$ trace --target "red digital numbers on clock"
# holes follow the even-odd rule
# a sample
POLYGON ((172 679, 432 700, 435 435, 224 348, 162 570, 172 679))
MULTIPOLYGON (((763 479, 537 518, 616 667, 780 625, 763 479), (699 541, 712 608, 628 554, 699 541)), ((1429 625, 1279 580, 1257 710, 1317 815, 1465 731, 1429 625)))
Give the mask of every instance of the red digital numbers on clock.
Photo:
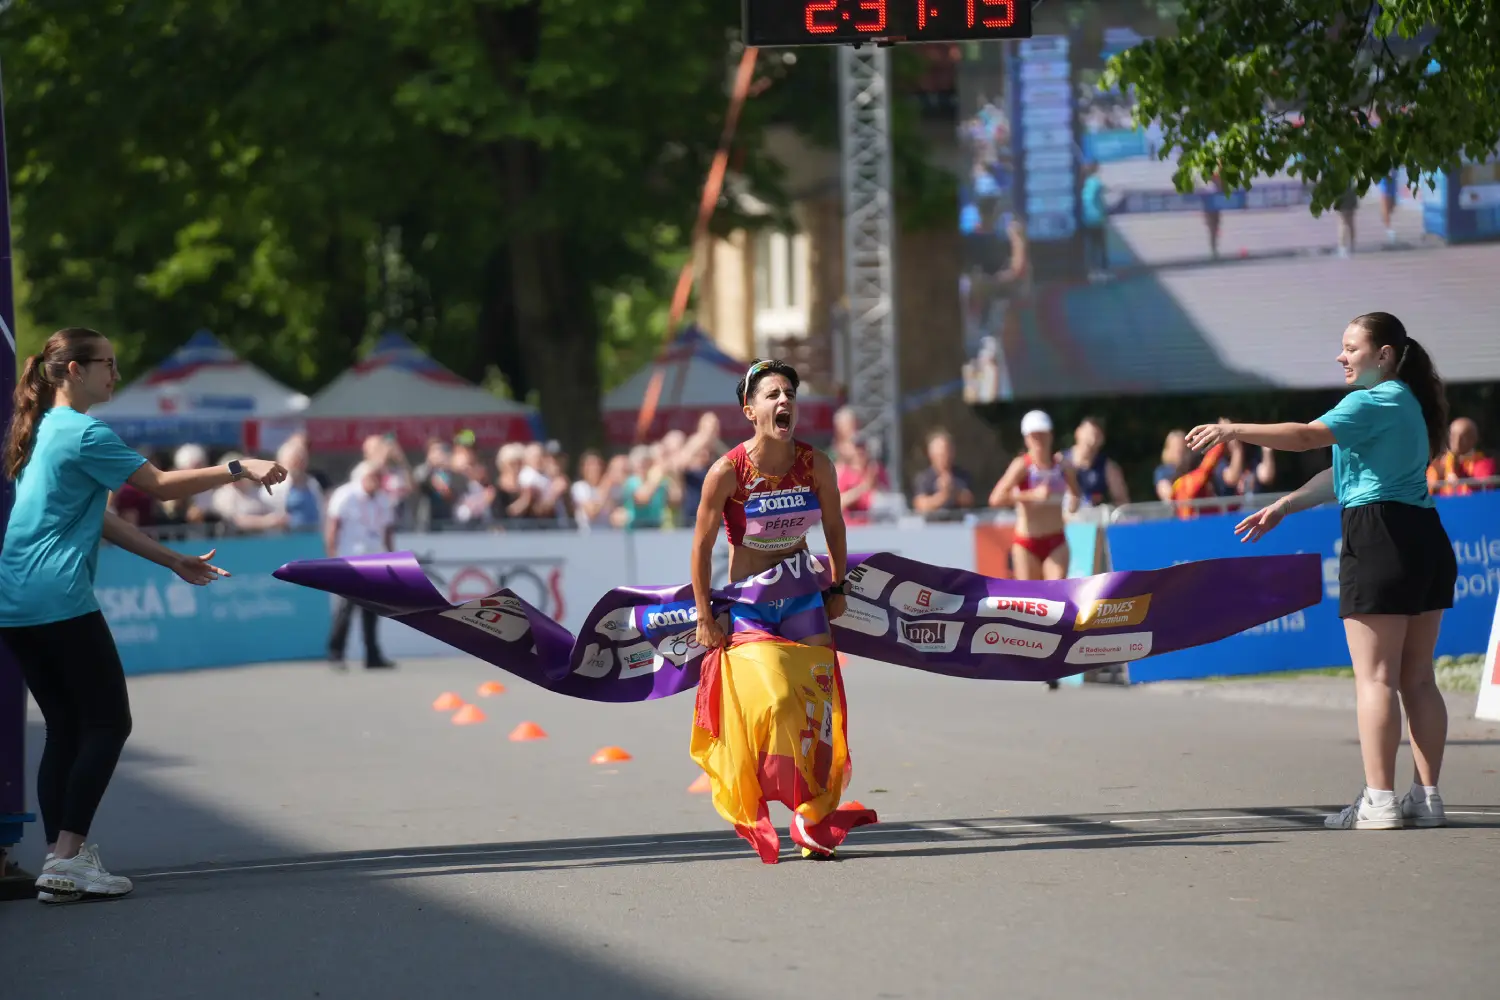
POLYGON ((834 33, 837 29, 836 24, 820 23, 816 19, 819 12, 836 10, 838 5, 837 0, 823 0, 823 2, 807 3, 805 10, 805 24, 808 32, 814 34, 834 33))
POLYGON ((887 29, 887 0, 858 0, 857 8, 862 12, 869 12, 854 17, 849 11, 839 12, 840 0, 820 0, 806 4, 804 18, 805 29, 811 34, 832 34, 839 30, 839 20, 850 22, 855 30, 863 32, 881 32, 887 29), (825 12, 830 12, 827 18, 819 18, 825 12))
POLYGON ((986 28, 999 29, 1011 27, 1015 21, 1015 0, 967 0, 967 27, 974 28, 976 23, 976 7, 988 9, 1001 8, 1004 12, 996 16, 979 16, 979 24, 986 28))

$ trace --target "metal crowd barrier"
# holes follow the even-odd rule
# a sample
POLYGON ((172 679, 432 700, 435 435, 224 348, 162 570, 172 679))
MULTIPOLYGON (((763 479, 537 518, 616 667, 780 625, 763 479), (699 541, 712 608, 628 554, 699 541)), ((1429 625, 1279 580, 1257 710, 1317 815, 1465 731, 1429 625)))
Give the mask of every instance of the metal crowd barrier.
MULTIPOLYGON (((1289 494, 1290 490, 1174 501, 1142 501, 1119 505, 1085 506, 1064 516, 1068 523, 1116 524, 1177 519, 1229 512, 1245 515, 1265 507, 1289 494)), ((396 530, 447 533, 590 531, 595 532, 654 531, 660 528, 617 528, 609 524, 581 524, 571 517, 486 519, 466 522, 418 517, 408 513, 396 524, 396 530)), ((924 524, 1009 524, 1015 521, 1015 508, 976 507, 926 512, 913 511, 905 502, 894 502, 894 498, 870 511, 845 514, 849 525, 920 526, 924 524)), ((218 521, 142 526, 144 533, 164 541, 257 537, 261 535, 280 535, 288 532, 240 532, 228 523, 218 521)), ((1461 491, 1476 492, 1500 488, 1500 476, 1464 479, 1441 484, 1439 496, 1461 491)), ((664 526, 668 528, 691 528, 691 521, 664 526)))
MULTIPOLYGON (((1112 524, 1171 519, 1198 516, 1215 513, 1236 512, 1246 515, 1274 503, 1292 491, 1272 492, 1166 501, 1155 500, 1131 503, 1110 509, 1106 523, 1112 524)), ((1500 488, 1500 476, 1469 478, 1441 482, 1433 494, 1438 497, 1500 488)))

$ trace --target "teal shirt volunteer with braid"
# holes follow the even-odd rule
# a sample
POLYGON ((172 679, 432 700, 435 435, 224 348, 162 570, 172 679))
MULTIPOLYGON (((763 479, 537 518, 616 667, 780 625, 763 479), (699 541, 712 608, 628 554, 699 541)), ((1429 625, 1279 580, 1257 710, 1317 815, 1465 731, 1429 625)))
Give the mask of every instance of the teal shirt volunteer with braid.
POLYGON ((41 415, 31 453, 16 482, 15 499, 0 552, 0 627, 33 626, 71 619, 100 610, 94 588, 107 494, 120 488, 147 459, 127 446, 104 422, 66 406, 55 406, 41 415))

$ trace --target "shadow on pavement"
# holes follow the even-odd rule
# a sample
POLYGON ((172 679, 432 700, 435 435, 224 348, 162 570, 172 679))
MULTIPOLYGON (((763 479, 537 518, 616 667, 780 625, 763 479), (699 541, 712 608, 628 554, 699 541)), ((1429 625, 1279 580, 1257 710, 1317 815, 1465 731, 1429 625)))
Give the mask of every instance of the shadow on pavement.
MULTIPOLYGON (((846 861, 906 856, 917 857, 1047 850, 1086 850, 1162 846, 1233 847, 1278 842, 1268 835, 1323 830, 1323 817, 1339 806, 1301 809, 1267 808, 1078 815, 1018 816, 884 823, 854 831, 840 853, 846 861)), ((286 856, 247 863, 194 865, 130 874, 142 883, 170 893, 205 891, 223 879, 239 884, 243 879, 342 874, 376 881, 437 875, 581 869, 707 861, 726 861, 760 865, 745 843, 728 830, 690 833, 442 846, 428 848, 286 856)), ((1500 810, 1485 822, 1452 821, 1450 826, 1500 826, 1500 810)), ((783 834, 782 864, 802 860, 783 834)))
MULTIPOLYGON (((523 922, 524 902, 505 906, 506 917, 498 918, 493 900, 469 907, 391 882, 349 879, 333 887, 296 875, 274 879, 205 879, 188 892, 176 891, 170 880, 138 878, 132 896, 116 901, 47 906, 31 900, 0 903, 0 940, 4 941, 0 994, 8 999, 112 997, 122 1000, 172 1000, 212 996, 219 1000, 260 1000, 265 997, 350 998, 410 998, 424 995, 546 997, 552 1000, 688 1000, 694 993, 644 975, 600 944, 567 941, 523 922)), ((121 874, 132 874, 119 859, 135 857, 200 857, 226 849, 294 857, 300 848, 162 790, 151 774, 178 761, 128 747, 89 840, 99 839, 104 861, 121 874)), ((28 794, 34 796, 35 765, 41 744, 41 726, 32 724, 28 752, 28 794)), ((24 862, 33 868, 42 834, 38 824, 28 827, 24 862)))

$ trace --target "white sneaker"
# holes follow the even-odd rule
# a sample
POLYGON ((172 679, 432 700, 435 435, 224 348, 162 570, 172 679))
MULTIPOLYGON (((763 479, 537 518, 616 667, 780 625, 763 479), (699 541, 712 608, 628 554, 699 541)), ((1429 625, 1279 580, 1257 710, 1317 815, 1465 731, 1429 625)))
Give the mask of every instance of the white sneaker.
POLYGON ((132 891, 133 886, 128 878, 110 874, 99 860, 97 845, 87 845, 72 859, 62 859, 49 856, 36 883, 38 890, 47 892, 55 896, 70 896, 75 899, 82 895, 113 897, 124 896, 132 891))
POLYGON ((1371 803, 1363 790, 1359 797, 1350 805, 1337 814, 1325 817, 1325 827, 1332 829, 1355 829, 1382 830, 1403 829, 1404 821, 1401 805, 1393 800, 1389 805, 1377 806, 1371 803))
MULTIPOLYGON (((81 898, 81 893, 57 893, 44 890, 39 888, 37 892, 37 901, 48 904, 53 904, 71 902, 81 898)), ((54 853, 48 852, 44 860, 44 865, 54 859, 54 853)))
POLYGON ((1401 799, 1399 803, 1403 817, 1412 822, 1415 827, 1428 828, 1445 826, 1446 822, 1443 802, 1440 794, 1435 793, 1424 800, 1414 798, 1409 790, 1401 799))

